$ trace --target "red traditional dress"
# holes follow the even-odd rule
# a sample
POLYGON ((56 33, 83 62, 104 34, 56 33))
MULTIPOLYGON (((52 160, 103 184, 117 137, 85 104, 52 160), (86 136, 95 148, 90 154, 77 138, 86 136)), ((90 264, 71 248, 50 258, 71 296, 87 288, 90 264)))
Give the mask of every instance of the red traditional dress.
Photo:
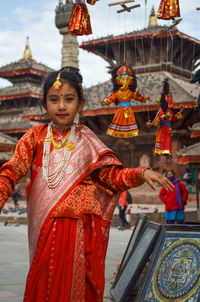
POLYGON ((112 121, 107 130, 106 134, 116 137, 127 138, 131 137, 138 136, 138 128, 136 123, 134 114, 133 110, 131 106, 131 99, 133 99, 137 101, 145 103, 146 101, 146 97, 142 95, 132 91, 129 89, 123 90, 119 89, 106 98, 106 100, 105 100, 107 104, 108 105, 112 103, 119 105, 119 107, 116 112, 112 121))
MULTIPOLYGON (((38 302, 49 301, 76 302, 103 301, 104 283, 104 273, 105 259, 111 220, 119 195, 118 191, 123 191, 135 186, 139 186, 144 182, 143 175, 145 168, 128 169, 123 167, 112 151, 105 146, 86 126, 77 125, 75 131, 75 148, 72 152, 64 175, 58 186, 50 189, 43 177, 42 163, 44 144, 47 133, 47 125, 30 128, 17 144, 13 158, 0 168, 0 211, 11 192, 13 187, 18 181, 31 168, 31 181, 28 191, 28 227, 30 258, 30 268, 27 279, 24 297, 24 302, 38 302)), ((55 151, 51 144, 49 166, 50 171, 54 171, 59 163, 63 158, 63 147, 55 151)), ((60 134, 59 130, 53 129, 53 139, 58 142, 60 134)))
POLYGON ((170 19, 174 19, 176 17, 180 17, 179 0, 161 0, 161 1, 157 14, 157 18, 159 19, 163 19, 165 20, 170 19))
POLYGON ((172 145, 171 136, 173 136, 171 125, 171 122, 174 122, 182 118, 182 115, 178 113, 179 114, 173 114, 172 110, 168 109, 170 113, 170 117, 166 118, 166 115, 162 109, 160 108, 155 118, 152 122, 152 124, 158 128, 158 130, 156 136, 156 142, 155 146, 154 153, 155 154, 171 155, 172 151, 172 145))

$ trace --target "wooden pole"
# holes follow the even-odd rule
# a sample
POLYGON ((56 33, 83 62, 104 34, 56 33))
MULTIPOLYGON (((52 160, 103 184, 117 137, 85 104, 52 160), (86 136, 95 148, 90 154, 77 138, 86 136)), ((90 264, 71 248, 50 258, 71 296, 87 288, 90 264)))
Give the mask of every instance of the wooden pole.
POLYGON ((117 13, 120 13, 126 11, 130 12, 132 8, 133 9, 141 6, 139 5, 141 4, 138 4, 130 7, 126 7, 130 10, 124 9, 118 10, 117 13))
POLYGON ((120 5, 133 2, 136 0, 125 0, 123 1, 115 2, 113 3, 109 3, 108 6, 120 5))
POLYGON ((197 7, 196 10, 200 10, 200 7, 197 7))

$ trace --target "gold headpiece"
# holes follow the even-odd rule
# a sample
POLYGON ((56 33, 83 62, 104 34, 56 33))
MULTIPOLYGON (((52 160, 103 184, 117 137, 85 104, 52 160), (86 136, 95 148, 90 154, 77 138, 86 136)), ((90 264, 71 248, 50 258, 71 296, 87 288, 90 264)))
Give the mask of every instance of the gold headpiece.
POLYGON ((62 84, 60 80, 61 72, 59 72, 57 76, 56 80, 53 85, 54 86, 56 90, 58 90, 62 84))

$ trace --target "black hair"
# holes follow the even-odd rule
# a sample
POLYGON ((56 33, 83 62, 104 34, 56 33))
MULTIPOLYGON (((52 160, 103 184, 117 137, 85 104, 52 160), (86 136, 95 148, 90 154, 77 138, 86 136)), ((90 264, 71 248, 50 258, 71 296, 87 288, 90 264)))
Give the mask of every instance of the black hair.
POLYGON ((163 83, 163 92, 161 94, 160 106, 165 114, 166 112, 167 108, 168 110, 168 105, 165 99, 165 95, 168 95, 170 92, 169 86, 168 79, 166 78, 163 83))
POLYGON ((175 170, 168 170, 167 172, 167 176, 170 171, 172 173, 174 178, 175 178, 175 174, 176 175, 174 171, 175 170))
POLYGON ((46 104, 46 99, 48 91, 55 82, 59 73, 60 73, 60 81, 61 83, 68 82, 76 91, 78 95, 79 101, 80 102, 84 100, 83 94, 82 83, 82 79, 83 81, 81 74, 79 73, 79 69, 70 66, 66 66, 57 71, 54 71, 50 73, 43 79, 42 86, 43 94, 42 101, 42 105, 45 106, 46 104))
MULTIPOLYGON (((121 86, 122 85, 118 85, 116 84, 117 70, 121 67, 125 65, 124 63, 123 65, 121 65, 112 70, 111 74, 112 76, 113 92, 119 90, 119 89, 121 86)), ((129 89, 134 92, 136 90, 137 86, 137 80, 135 74, 133 70, 130 66, 127 66, 131 69, 133 78, 133 85, 129 85, 129 89)))

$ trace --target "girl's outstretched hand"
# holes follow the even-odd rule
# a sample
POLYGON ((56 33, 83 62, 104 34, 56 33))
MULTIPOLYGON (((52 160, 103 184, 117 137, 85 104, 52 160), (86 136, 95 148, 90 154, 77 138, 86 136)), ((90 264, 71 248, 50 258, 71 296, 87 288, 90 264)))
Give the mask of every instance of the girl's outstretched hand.
POLYGON ((174 187, 173 183, 164 176, 161 174, 157 172, 150 169, 146 169, 143 176, 145 181, 146 181, 153 190, 156 190, 156 187, 153 182, 155 181, 159 183, 162 186, 168 191, 173 191, 174 187))

